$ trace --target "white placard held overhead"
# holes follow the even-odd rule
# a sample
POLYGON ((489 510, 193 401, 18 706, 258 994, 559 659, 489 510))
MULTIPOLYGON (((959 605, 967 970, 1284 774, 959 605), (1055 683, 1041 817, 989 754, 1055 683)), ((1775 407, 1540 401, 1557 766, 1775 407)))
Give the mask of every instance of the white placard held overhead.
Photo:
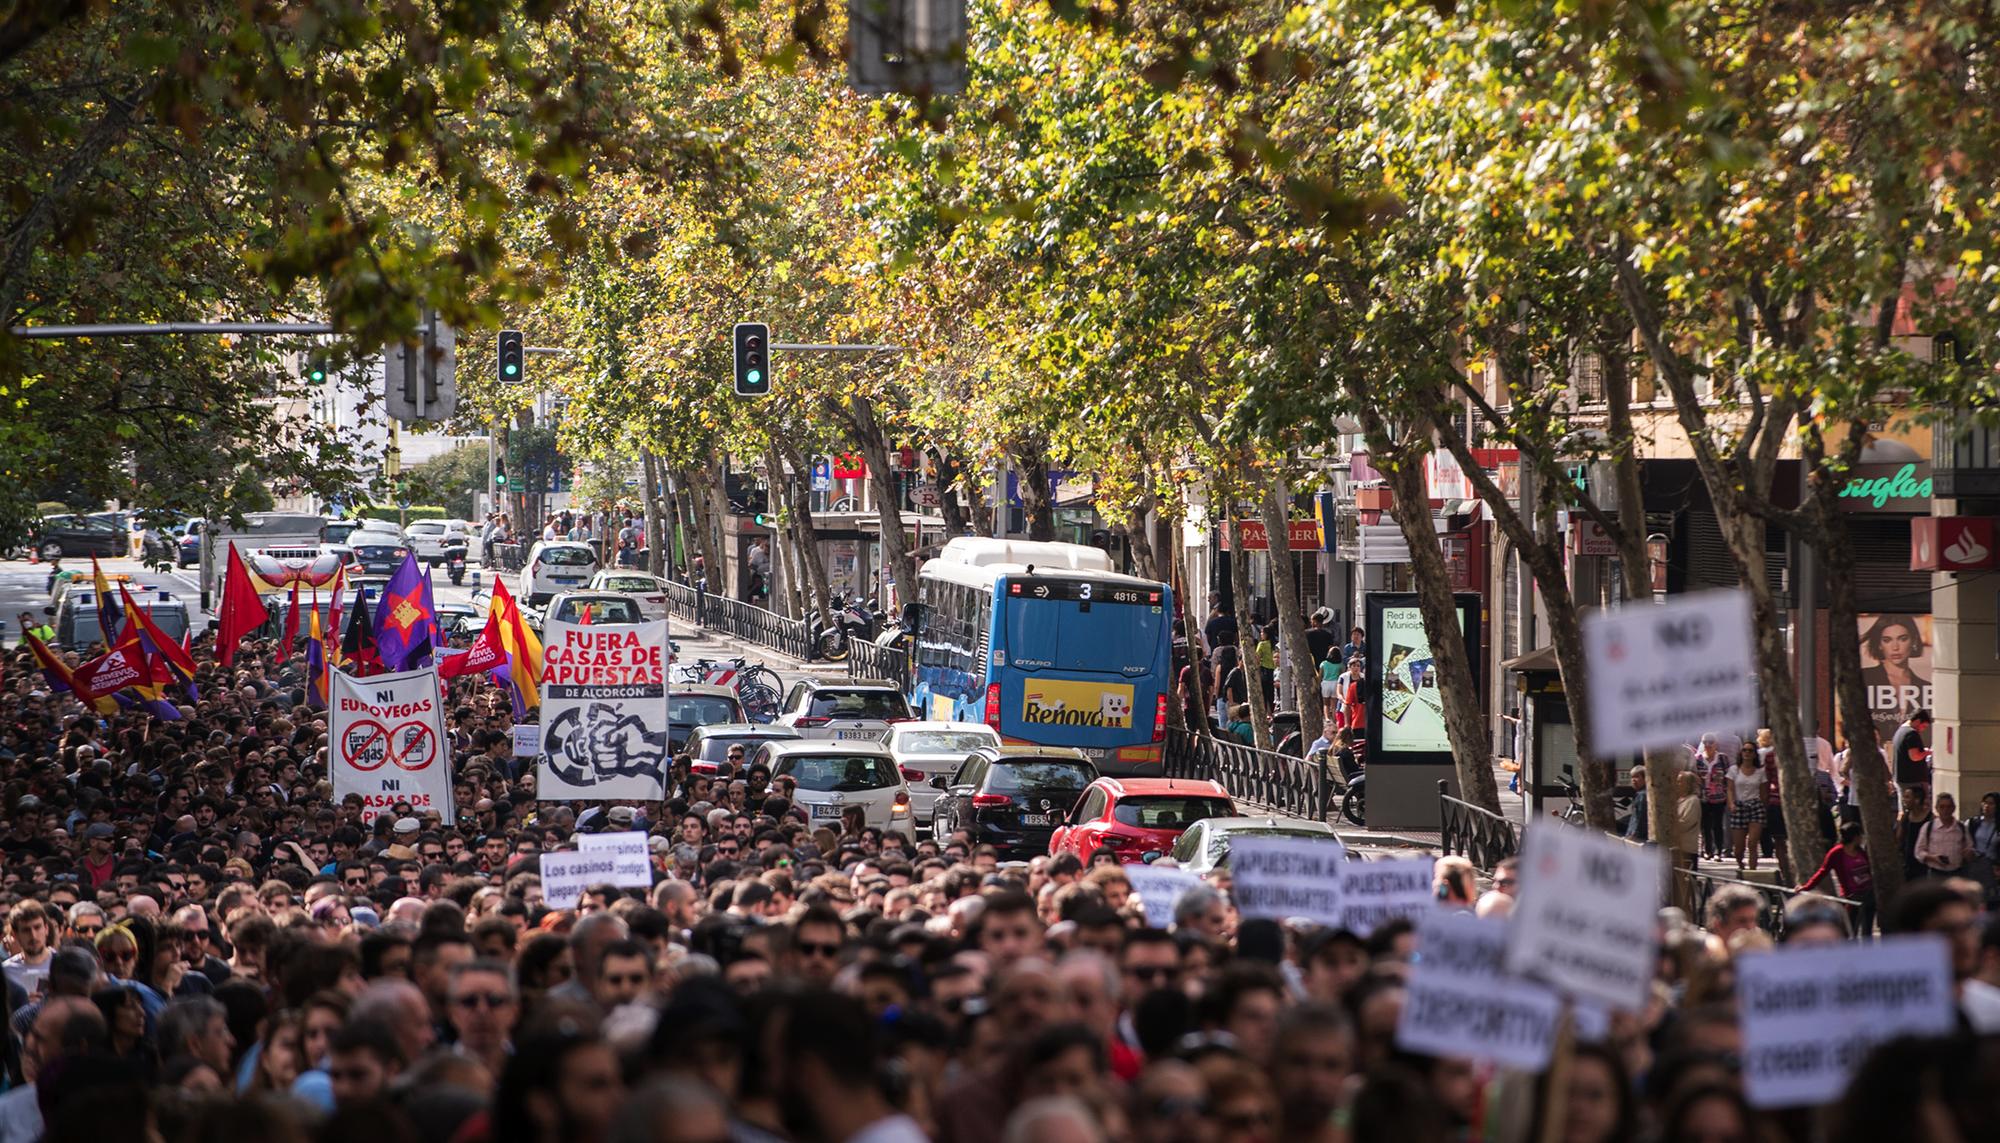
POLYGON ((1171 925, 1174 909, 1183 895, 1200 883, 1201 877, 1185 869, 1143 864, 1132 864, 1121 867, 1135 892, 1139 895, 1148 927, 1164 929, 1171 925))
POLYGON ((403 801, 419 812, 436 811, 447 826, 455 822, 450 756, 437 671, 428 669, 358 678, 333 670, 329 699, 329 766, 336 802, 352 792, 363 796, 363 821, 370 822, 403 801))
POLYGON ((535 758, 540 754, 541 728, 538 723, 517 723, 512 726, 513 746, 513 754, 516 759, 535 758))
POLYGON ((1507 920, 1434 910, 1419 925, 1419 953, 1408 980, 1408 988, 1396 1032, 1396 1045, 1415 1052, 1488 1062, 1507 1068, 1540 1072, 1548 1063, 1556 1040, 1561 1001, 1551 988, 1504 973, 1503 962, 1508 930, 1507 920))
POLYGON ((1245 918, 1302 919, 1326 925, 1340 925, 1343 919, 1340 891, 1344 847, 1333 837, 1322 839, 1248 835, 1231 840, 1229 855, 1232 891, 1240 915, 1245 918))
POLYGON ((669 635, 666 620, 634 625, 551 622, 546 625, 542 679, 542 737, 536 796, 548 800, 658 800, 663 797, 668 748, 667 686, 669 635))
POLYGON ((1743 1043, 1743 1072, 1746 1095, 1753 1107, 1770 1108, 1828 1103, 1839 1098, 1872 1046, 1899 1035, 1941 1036, 1956 1027, 1956 1006, 1947 940, 1935 934, 1913 934, 1867 942, 1745 953, 1736 959, 1737 1005, 1743 1043))
POLYGON ((615 877, 622 856, 612 850, 592 852, 578 851, 547 852, 540 856, 540 873, 545 904, 551 909, 570 909, 576 906, 583 892, 592 886, 616 884, 615 877))
POLYGON ((1437 909, 1434 885, 1435 859, 1428 856, 1361 861, 1349 859, 1341 866, 1341 889, 1342 927, 1365 938, 1386 922, 1403 917, 1421 918, 1437 909))
POLYGON ((1702 733, 1741 730, 1761 723, 1754 655, 1754 626, 1749 595, 1740 589, 1677 596, 1662 604, 1629 604, 1616 610, 1598 610, 1585 615, 1581 630, 1592 683, 1588 689, 1595 752, 1603 758, 1699 741, 1702 733))
POLYGON ((1520 863, 1521 882, 1511 920, 1505 965, 1508 972, 1540 980, 1577 999, 1597 1001, 1628 1012, 1642 1010, 1657 964, 1657 917, 1666 862, 1663 850, 1630 845, 1614 837, 1540 818, 1528 826, 1520 863))
POLYGON ((640 831, 621 831, 617 832, 580 835, 577 844, 580 853, 611 855, 616 863, 607 882, 622 888, 649 888, 654 884, 647 835, 640 831))

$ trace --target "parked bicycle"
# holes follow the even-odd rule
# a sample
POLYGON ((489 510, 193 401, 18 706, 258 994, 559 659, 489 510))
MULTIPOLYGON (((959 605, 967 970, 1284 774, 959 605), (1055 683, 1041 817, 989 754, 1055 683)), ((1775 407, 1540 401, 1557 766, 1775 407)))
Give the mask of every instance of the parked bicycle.
POLYGON ((774 721, 780 711, 782 699, 782 682, 779 676, 767 666, 739 656, 731 659, 715 660, 703 658, 675 664, 675 681, 681 683, 697 683, 734 689, 747 717, 755 722, 768 723, 774 721))

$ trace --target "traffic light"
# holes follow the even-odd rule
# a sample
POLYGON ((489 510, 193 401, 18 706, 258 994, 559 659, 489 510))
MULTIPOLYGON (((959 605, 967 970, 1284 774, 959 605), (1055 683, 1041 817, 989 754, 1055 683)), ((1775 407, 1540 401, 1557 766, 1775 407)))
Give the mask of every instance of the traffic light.
POLYGON ((308 360, 306 365, 305 376, 309 383, 315 385, 323 384, 326 380, 328 375, 326 366, 323 360, 316 357, 308 360))
POLYGON ((493 483, 496 490, 504 489, 507 484, 507 478, 505 470, 505 460, 496 459, 493 483))
POLYGON ((771 385, 769 362, 769 349, 770 343, 768 326, 763 323, 739 323, 734 326, 734 391, 738 396, 761 397, 769 394, 771 385))
POLYGON ((504 384, 520 384, 525 378, 524 364, 525 350, 523 334, 517 330, 504 330, 499 333, 498 348, 498 377, 504 384))
POLYGON ((775 529, 778 525, 778 520, 775 514, 768 512, 759 512, 754 515, 753 520, 754 524, 759 527, 775 529))

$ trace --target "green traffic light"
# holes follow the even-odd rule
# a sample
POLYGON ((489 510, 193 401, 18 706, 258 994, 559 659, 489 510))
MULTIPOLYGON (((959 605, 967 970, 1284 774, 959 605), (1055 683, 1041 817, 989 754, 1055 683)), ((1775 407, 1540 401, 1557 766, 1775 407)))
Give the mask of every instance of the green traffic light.
POLYGON ((746 375, 746 379, 749 384, 754 385, 761 383, 762 377, 761 371, 754 369, 750 369, 746 375))
POLYGON ((320 383, 324 381, 326 375, 324 370, 319 368, 313 368, 309 373, 309 380, 314 383, 320 383))
POLYGON ((508 376, 512 376, 518 373, 518 366, 510 362, 505 366, 504 371, 508 376))

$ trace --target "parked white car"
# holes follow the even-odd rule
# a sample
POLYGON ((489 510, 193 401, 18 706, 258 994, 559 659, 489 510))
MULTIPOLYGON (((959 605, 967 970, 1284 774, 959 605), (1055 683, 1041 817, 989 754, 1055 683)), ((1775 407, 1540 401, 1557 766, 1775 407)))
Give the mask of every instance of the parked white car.
POLYGON ((771 741, 758 748, 747 764, 765 763, 774 777, 789 774, 796 780, 796 803, 804 807, 815 825, 825 824, 837 830, 843 813, 850 806, 862 806, 866 825, 901 833, 914 842, 915 832, 911 792, 889 751, 875 743, 813 739, 771 741))
POLYGON ((461 522, 445 520, 420 520, 411 523, 405 533, 410 545, 419 561, 436 565, 444 560, 447 542, 454 539, 467 545, 470 560, 470 539, 461 522))
POLYGON ((885 744, 895 759, 911 792, 913 813, 918 824, 929 827, 940 792, 929 783, 934 776, 954 774, 967 756, 982 747, 1002 745, 998 733, 986 724, 955 721, 913 721, 892 724, 885 744))
POLYGON ((520 573, 518 594, 523 602, 538 605, 546 602, 558 593, 584 589, 599 567, 595 550, 587 544, 567 541, 537 541, 531 549, 520 573))
POLYGON ((630 595, 638 602, 642 612, 648 620, 668 618, 665 581, 649 574, 620 570, 607 569, 598 572, 589 583, 589 590, 630 595))

